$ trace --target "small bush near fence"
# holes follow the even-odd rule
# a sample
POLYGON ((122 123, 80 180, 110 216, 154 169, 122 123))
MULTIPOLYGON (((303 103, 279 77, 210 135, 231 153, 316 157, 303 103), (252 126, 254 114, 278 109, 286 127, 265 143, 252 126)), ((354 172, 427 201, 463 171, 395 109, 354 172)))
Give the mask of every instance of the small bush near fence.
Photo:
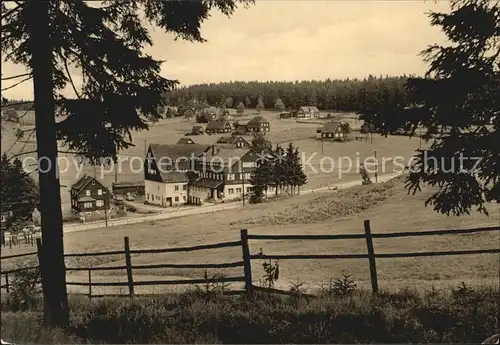
POLYGON ((208 298, 204 292, 194 292, 173 296, 127 299, 105 298, 89 302, 85 297, 71 297, 70 304, 72 325, 65 333, 59 330, 42 330, 40 311, 14 313, 3 310, 1 317, 2 339, 22 343, 88 343, 312 343, 446 343, 479 343, 493 334, 498 333, 498 290, 488 289, 472 289, 462 285, 451 291, 432 290, 422 293, 407 289, 396 293, 373 293, 358 291, 345 297, 327 294, 315 299, 306 299, 258 293, 252 301, 242 297, 231 297, 223 296, 208 298))

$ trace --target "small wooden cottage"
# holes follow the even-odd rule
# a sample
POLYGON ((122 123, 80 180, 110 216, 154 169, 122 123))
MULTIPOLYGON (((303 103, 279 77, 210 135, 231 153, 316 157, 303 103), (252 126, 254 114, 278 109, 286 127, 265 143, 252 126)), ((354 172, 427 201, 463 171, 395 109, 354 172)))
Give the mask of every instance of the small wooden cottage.
POLYGON ((90 216, 94 212, 101 212, 109 208, 110 204, 111 194, 108 189, 92 176, 85 175, 77 181, 71 188, 70 194, 71 198, 71 208, 76 213, 85 213, 90 216))
POLYGON ((324 140, 328 140, 343 141, 347 139, 348 134, 343 125, 339 122, 334 121, 330 121, 330 122, 325 123, 322 129, 321 130, 321 139, 324 140))
POLYGON ((229 121, 225 120, 213 120, 208 123, 208 124, 205 131, 207 134, 222 133, 230 133, 233 131, 233 127, 229 121))
POLYGON ((237 135, 238 136, 222 137, 217 141, 217 144, 227 145, 231 145, 238 148, 250 148, 251 144, 241 136, 237 135))
POLYGON ((297 118, 301 119, 305 119, 318 118, 320 113, 317 107, 315 106, 301 106, 297 112, 297 118))
POLYGON ((270 130, 270 123, 264 117, 260 116, 256 116, 247 123, 246 128, 247 132, 251 133, 260 132, 269 132, 270 130))

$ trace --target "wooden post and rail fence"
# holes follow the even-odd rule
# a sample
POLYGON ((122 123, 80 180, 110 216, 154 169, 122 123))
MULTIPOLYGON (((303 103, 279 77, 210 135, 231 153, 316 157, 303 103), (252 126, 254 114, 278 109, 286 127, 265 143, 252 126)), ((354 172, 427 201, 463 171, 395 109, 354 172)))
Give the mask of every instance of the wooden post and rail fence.
MULTIPOLYGON (((136 270, 171 269, 218 269, 242 267, 242 276, 211 278, 209 283, 230 283, 239 282, 244 283, 244 290, 230 291, 225 292, 231 294, 251 293, 256 290, 290 294, 282 290, 261 288, 253 285, 251 261, 256 260, 306 260, 310 259, 335 260, 366 259, 369 267, 372 292, 377 293, 379 288, 376 264, 377 259, 466 255, 495 254, 500 253, 500 248, 422 252, 404 253, 376 253, 373 242, 374 239, 453 235, 492 232, 500 232, 500 226, 463 229, 452 229, 411 232, 373 233, 371 227, 370 220, 365 220, 364 225, 364 232, 359 234, 285 235, 251 235, 246 229, 240 230, 240 237, 238 241, 183 247, 159 249, 131 249, 129 238, 124 237, 124 250, 98 252, 65 254, 65 258, 74 257, 82 257, 124 255, 125 261, 123 266, 71 267, 67 267, 65 271, 88 271, 88 282, 66 282, 70 286, 88 286, 88 297, 102 297, 108 295, 98 295, 92 294, 92 287, 104 287, 119 286, 128 287, 128 294, 119 296, 136 296, 134 288, 138 286, 161 286, 206 284, 208 280, 204 278, 196 279, 169 280, 134 281, 133 274, 136 270), (280 255, 266 254, 250 254, 249 241, 296 240, 346 240, 365 239, 367 250, 366 254, 296 254, 280 255), (219 263, 185 264, 161 264, 133 265, 132 255, 198 251, 232 247, 241 247, 242 261, 219 263), (92 281, 92 271, 111 271, 114 270, 126 270, 127 282, 98 282, 92 281)), ((0 288, 10 291, 10 285, 9 276, 27 270, 40 270, 39 265, 4 271, 0 273, 5 278, 0 288)), ((42 252, 42 240, 37 239, 38 251, 29 253, 1 257, 1 260, 11 259, 37 255, 42 252)))

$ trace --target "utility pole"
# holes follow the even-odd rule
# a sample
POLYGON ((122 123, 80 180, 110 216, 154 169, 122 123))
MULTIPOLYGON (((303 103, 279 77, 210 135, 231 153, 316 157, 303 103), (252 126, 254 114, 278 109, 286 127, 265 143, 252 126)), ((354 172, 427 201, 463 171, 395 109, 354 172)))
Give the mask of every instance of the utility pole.
POLYGON ((103 193, 105 196, 104 204, 105 208, 105 226, 108 227, 108 219, 107 210, 109 203, 109 194, 108 194, 105 192, 103 193))
POLYGON ((378 183, 378 165, 377 154, 377 150, 374 150, 374 155, 376 162, 375 161, 376 166, 375 177, 375 182, 378 183))
POLYGON ((245 192, 244 177, 243 164, 240 158, 239 163, 241 175, 241 179, 242 197, 242 204, 244 207, 245 203, 245 192))
POLYGON ((321 153, 323 156, 324 152, 324 140, 325 139, 321 138, 321 153))
POLYGON ((41 260, 40 265, 44 304, 44 325, 49 326, 66 327, 69 323, 69 315, 66 284, 66 274, 64 258, 62 213, 61 209, 60 182, 58 177, 56 127, 55 118, 55 105, 53 95, 53 76, 52 47, 50 38, 49 19, 49 9, 52 4, 48 1, 34 1, 24 3, 29 27, 29 48, 31 55, 31 64, 33 77, 35 118, 39 179, 40 205, 42 236, 40 255, 41 260))
POLYGON ((241 178, 242 194, 242 204, 244 207, 245 203, 245 192, 244 177, 243 168, 241 171, 241 178))

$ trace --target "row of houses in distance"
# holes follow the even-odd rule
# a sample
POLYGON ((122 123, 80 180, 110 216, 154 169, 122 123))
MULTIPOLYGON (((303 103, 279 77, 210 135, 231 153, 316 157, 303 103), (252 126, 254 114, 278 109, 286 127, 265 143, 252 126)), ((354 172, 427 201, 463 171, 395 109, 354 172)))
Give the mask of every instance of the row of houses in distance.
MULTIPOLYGON (((238 148, 249 148, 252 146, 251 145, 246 139, 241 136, 237 135, 233 135, 231 136, 223 136, 218 139, 216 143, 216 144, 223 145, 227 145, 232 146, 238 148)), ((179 139, 176 145, 185 145, 196 144, 194 140, 190 138, 189 138, 184 137, 179 139)))
POLYGON ((316 106, 303 106, 296 110, 292 110, 285 112, 280 113, 278 117, 281 119, 293 118, 302 119, 316 119, 326 117, 326 115, 324 116, 323 117, 319 110, 316 106))
POLYGON ((148 149, 146 161, 147 166, 144 172, 146 200, 148 203, 164 207, 174 206, 184 204, 201 204, 208 199, 212 199, 214 202, 241 198, 251 192, 251 186, 250 181, 252 172, 256 169, 259 154, 247 147, 236 147, 228 145, 212 145, 208 146, 195 144, 173 145, 151 144, 148 149))
POLYGON ((203 125, 198 124, 193 127, 190 133, 186 134, 189 135, 216 134, 231 133, 246 134, 250 133, 263 132, 270 132, 270 122, 261 116, 257 116, 248 121, 234 121, 227 119, 221 118, 209 121, 205 128, 203 125))

